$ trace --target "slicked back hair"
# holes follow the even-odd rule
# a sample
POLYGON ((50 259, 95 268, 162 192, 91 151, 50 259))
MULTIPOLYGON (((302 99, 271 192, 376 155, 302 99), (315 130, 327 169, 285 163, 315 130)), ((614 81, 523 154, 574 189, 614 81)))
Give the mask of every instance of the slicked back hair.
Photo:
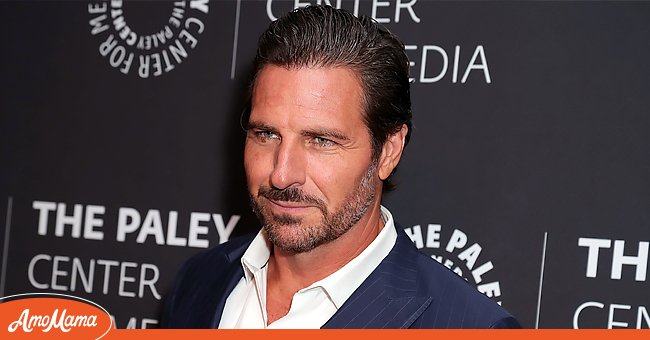
MULTIPOLYGON (((251 91, 260 72, 267 65, 281 66, 288 69, 341 67, 351 69, 359 79, 363 90, 362 100, 364 119, 372 138, 373 156, 375 161, 379 158, 383 146, 389 136, 399 131, 404 123, 407 127, 406 144, 409 140, 412 128, 411 122, 412 118, 408 70, 409 66, 403 43, 383 26, 367 16, 356 17, 349 12, 328 6, 316 5, 295 9, 272 23, 259 39, 251 91)), ((384 191, 392 190, 394 186, 388 177, 383 184, 384 191)), ((243 122, 247 123, 249 117, 245 116, 243 122)))

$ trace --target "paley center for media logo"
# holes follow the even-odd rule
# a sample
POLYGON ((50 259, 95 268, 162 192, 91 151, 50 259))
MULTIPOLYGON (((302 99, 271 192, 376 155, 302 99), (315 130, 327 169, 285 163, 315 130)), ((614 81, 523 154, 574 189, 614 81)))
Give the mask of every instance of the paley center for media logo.
POLYGON ((197 0, 166 2, 128 2, 120 0, 105 0, 87 3, 87 10, 91 18, 89 22, 91 35, 100 37, 101 41, 98 47, 98 52, 109 64, 113 68, 126 75, 134 74, 141 78, 156 77, 172 71, 186 59, 191 51, 197 46, 199 37, 205 30, 205 18, 209 10, 209 0, 197 0), (157 21, 161 23, 156 29, 150 32, 139 32, 138 26, 145 26, 157 21), (158 13, 165 9, 170 8, 167 17, 159 17, 158 13), (151 9, 145 17, 142 12, 142 7, 151 9), (139 11, 133 11, 133 6, 138 6, 139 11))
POLYGON ((481 255, 483 248, 479 243, 475 242, 463 231, 457 228, 451 230, 445 229, 439 224, 429 224, 424 227, 417 225, 403 229, 414 243, 416 247, 454 272, 467 281, 474 284, 479 291, 498 303, 501 304, 500 298, 502 294, 499 280, 494 280, 492 273, 494 266, 491 260, 487 260, 481 255))
POLYGON ((74 338, 100 339, 107 334, 113 326, 111 317, 105 309, 92 301, 69 295, 49 293, 29 293, 9 296, 0 298, 0 334, 22 337, 29 334, 40 338, 39 334, 56 334, 74 338))

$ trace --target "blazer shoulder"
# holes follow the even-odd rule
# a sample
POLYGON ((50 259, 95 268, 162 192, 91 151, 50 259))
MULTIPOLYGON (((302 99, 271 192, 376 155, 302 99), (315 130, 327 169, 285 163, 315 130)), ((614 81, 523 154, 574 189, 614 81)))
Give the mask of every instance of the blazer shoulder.
POLYGON ((398 239, 402 244, 402 248, 409 253, 409 257, 413 258, 417 272, 417 295, 432 296, 432 302, 412 326, 419 328, 520 328, 519 323, 505 309, 482 293, 454 272, 434 259, 418 250, 405 233, 400 229, 398 239))

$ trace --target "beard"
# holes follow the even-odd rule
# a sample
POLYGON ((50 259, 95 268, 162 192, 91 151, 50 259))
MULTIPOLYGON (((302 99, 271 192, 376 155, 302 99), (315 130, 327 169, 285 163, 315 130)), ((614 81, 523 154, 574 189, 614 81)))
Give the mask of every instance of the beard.
POLYGON ((271 243, 285 252, 296 253, 303 253, 336 239, 345 233, 364 216, 374 201, 376 194, 377 168, 378 160, 373 160, 355 188, 349 192, 338 209, 331 212, 324 201, 308 194, 298 187, 289 187, 285 189, 278 189, 266 186, 259 186, 257 198, 250 194, 251 205, 271 243), (319 223, 312 225, 304 225, 301 217, 284 214, 275 214, 268 208, 269 200, 291 202, 306 203, 315 207, 320 211, 322 216, 319 223))

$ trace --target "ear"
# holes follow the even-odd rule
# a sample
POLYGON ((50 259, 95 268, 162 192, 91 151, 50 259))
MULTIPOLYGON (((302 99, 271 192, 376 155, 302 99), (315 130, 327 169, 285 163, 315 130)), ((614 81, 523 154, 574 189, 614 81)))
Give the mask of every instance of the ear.
POLYGON ((389 135, 383 146, 379 161, 378 174, 381 180, 387 179, 391 174, 399 162, 405 145, 405 141, 408 130, 407 126, 403 124, 400 130, 393 134, 389 135))

